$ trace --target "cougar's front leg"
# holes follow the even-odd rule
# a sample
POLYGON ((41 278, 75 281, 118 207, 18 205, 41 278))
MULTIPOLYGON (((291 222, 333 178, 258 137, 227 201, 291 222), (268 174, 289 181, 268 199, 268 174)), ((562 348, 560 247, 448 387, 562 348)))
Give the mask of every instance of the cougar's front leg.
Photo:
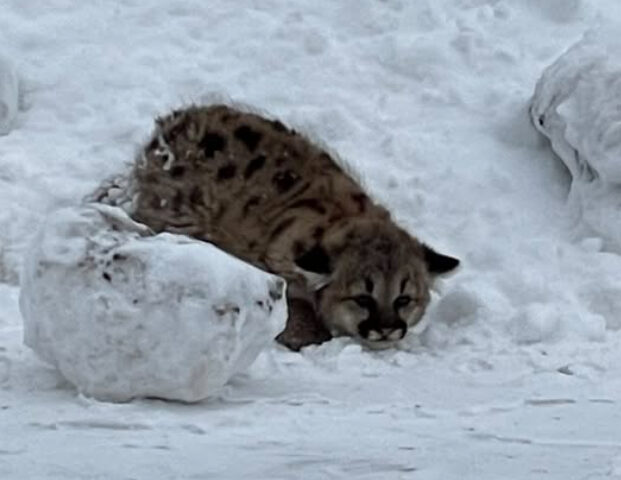
POLYGON ((313 344, 320 344, 331 339, 332 336, 318 317, 312 302, 306 299, 287 296, 288 308, 288 317, 285 329, 276 337, 276 341, 294 351, 299 351, 302 347, 313 344))

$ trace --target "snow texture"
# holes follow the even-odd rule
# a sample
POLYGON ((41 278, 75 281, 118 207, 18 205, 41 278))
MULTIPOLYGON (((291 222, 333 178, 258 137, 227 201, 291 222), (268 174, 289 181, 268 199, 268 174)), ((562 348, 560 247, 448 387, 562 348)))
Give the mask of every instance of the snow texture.
MULTIPOLYGON (((532 124, 528 109, 541 72, 588 31, 599 31, 611 43, 620 35, 606 24, 621 17, 620 0, 313 0, 163 1, 4 0, 0 17, 1 53, 14 62, 24 84, 24 106, 10 134, 0 139, 0 479, 89 479, 340 480, 621 480, 621 257, 598 232, 575 228, 575 205, 566 201, 572 178, 532 124), (342 337, 294 354, 272 343, 243 374, 234 376, 215 398, 191 405, 142 399, 120 404, 98 402, 76 394, 75 388, 22 344, 23 326, 18 307, 18 272, 37 228, 49 212, 76 203, 132 160, 153 128, 153 118, 192 102, 201 102, 213 91, 261 109, 324 142, 359 173, 375 199, 385 205, 405 228, 439 250, 463 259, 461 270, 438 288, 426 316, 427 329, 419 336, 408 334, 401 347, 373 353, 342 337)), ((111 202, 124 206, 127 200, 112 194, 111 202)))
POLYGON ((0 135, 7 135, 12 128, 17 115, 19 103, 19 79, 15 68, 9 60, 0 56, 0 135))
POLYGON ((621 249, 621 42, 620 24, 589 32, 545 70, 537 85, 531 107, 531 115, 536 128, 549 138, 553 149, 566 166, 572 176, 572 186, 569 198, 578 219, 583 222, 585 228, 611 242, 616 250, 621 249))
POLYGON ((208 244, 169 234, 151 236, 146 226, 135 223, 119 208, 89 203, 82 207, 67 208, 54 212, 47 220, 28 251, 20 298, 25 342, 45 360, 55 366, 82 394, 103 400, 125 401, 138 397, 152 397, 193 402, 215 395, 234 374, 244 371, 284 327, 287 314, 283 280, 248 265, 208 244))

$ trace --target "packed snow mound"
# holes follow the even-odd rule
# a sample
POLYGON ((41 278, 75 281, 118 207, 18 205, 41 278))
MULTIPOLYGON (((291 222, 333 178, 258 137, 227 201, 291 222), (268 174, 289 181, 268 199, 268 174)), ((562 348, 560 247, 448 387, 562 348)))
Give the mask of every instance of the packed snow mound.
POLYGON ((60 210, 51 215, 38 233, 26 258, 19 305, 24 319, 24 340, 40 357, 53 365, 84 394, 102 400, 125 401, 138 397, 154 397, 192 402, 214 395, 236 373, 245 370, 284 327, 286 319, 285 281, 240 261, 209 244, 173 234, 152 235, 146 227, 132 221, 121 209, 104 205, 88 204, 60 210))
POLYGON ((570 200, 580 219, 588 229, 621 247, 621 197, 619 193, 621 185, 621 53, 621 40, 618 34, 619 28, 607 27, 587 34, 545 70, 537 85, 531 107, 531 115, 535 127, 550 139, 552 147, 567 167, 572 177, 570 200))
POLYGON ((19 82, 17 73, 14 66, 6 59, 0 56, 0 135, 7 135, 13 126, 18 111, 19 103, 19 82))

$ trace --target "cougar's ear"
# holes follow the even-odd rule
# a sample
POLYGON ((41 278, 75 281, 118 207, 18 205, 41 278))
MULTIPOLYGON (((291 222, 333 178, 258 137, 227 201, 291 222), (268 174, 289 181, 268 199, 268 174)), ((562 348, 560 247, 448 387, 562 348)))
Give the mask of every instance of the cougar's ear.
POLYGON ((329 283, 329 277, 332 271, 330 259, 328 254, 322 246, 317 245, 296 258, 295 263, 298 268, 298 272, 304 276, 313 289, 317 290, 329 283))
POLYGON ((428 271, 433 275, 439 275, 449 273, 458 267, 460 263, 458 259, 438 253, 426 245, 423 245, 424 258, 428 271))

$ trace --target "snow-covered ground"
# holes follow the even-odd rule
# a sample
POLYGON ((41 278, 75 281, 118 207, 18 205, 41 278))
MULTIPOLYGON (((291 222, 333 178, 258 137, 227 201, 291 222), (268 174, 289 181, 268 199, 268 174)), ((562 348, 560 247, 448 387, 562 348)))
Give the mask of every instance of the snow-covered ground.
POLYGON ((567 204, 569 174, 529 123, 528 105, 540 73, 588 30, 621 19, 619 0, 324 0, 154 1, 3 0, 0 18, 0 56, 10 61, 21 76, 21 110, 9 134, 0 138, 0 476, 4 479, 351 479, 621 479, 621 256, 604 251, 602 238, 582 234, 567 204), (243 375, 236 378, 218 399, 192 405, 145 401, 109 405, 81 397, 22 343, 23 328, 17 304, 19 271, 23 252, 46 211, 75 203, 107 176, 119 171, 151 129, 153 117, 181 104, 210 98, 214 92, 260 107, 322 139, 360 172, 370 190, 412 231, 437 248, 463 259, 461 272, 444 282, 428 315, 429 329, 419 338, 409 338, 402 349, 371 353, 342 338, 297 354, 274 345, 243 375))

